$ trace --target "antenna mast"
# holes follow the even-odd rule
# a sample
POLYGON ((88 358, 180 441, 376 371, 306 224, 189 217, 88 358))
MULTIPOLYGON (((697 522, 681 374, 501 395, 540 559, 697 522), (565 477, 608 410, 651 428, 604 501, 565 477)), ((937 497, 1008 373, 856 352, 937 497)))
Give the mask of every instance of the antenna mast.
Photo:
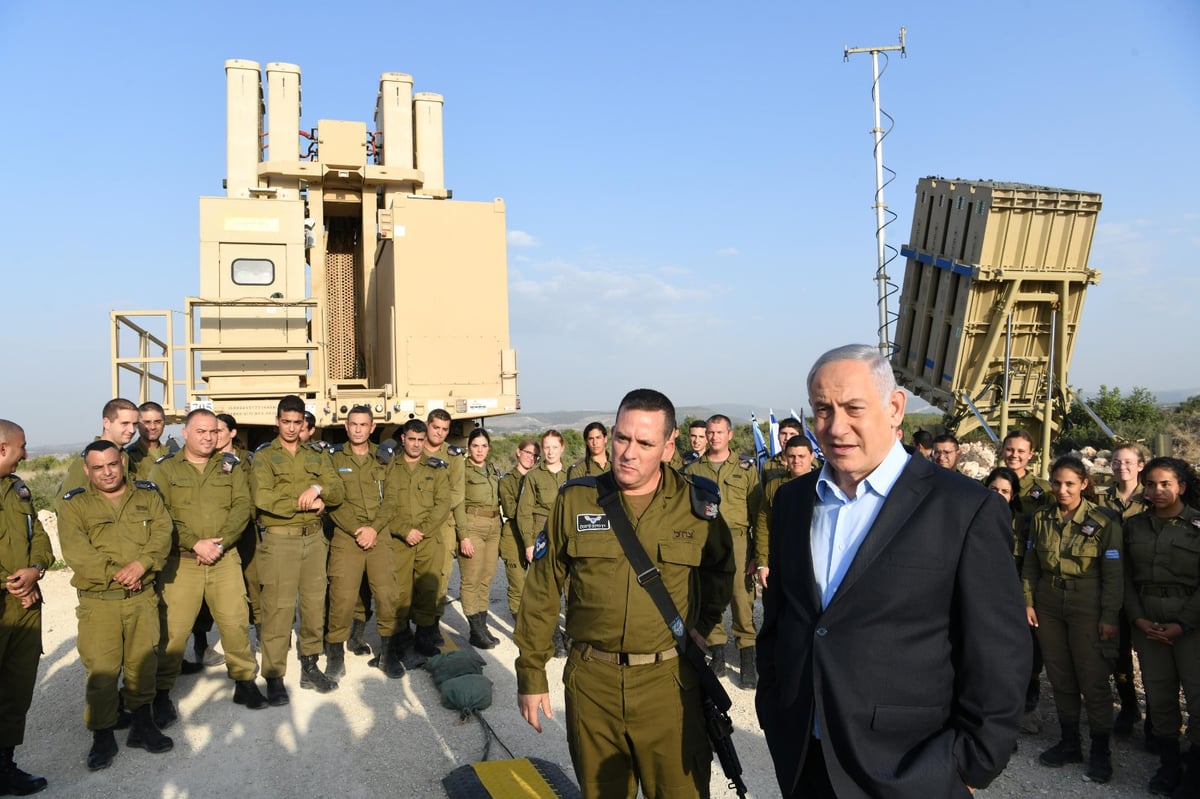
POLYGON ((879 97, 879 84, 882 73, 879 67, 879 54, 885 53, 884 71, 887 66, 887 51, 899 51, 902 57, 906 56, 906 30, 901 26, 898 45, 864 48, 844 48, 844 61, 848 61, 851 54, 871 53, 873 74, 872 97, 874 112, 874 126, 873 130, 876 185, 874 208, 876 213, 877 263, 876 281, 878 289, 879 335, 879 347, 881 355, 888 357, 892 355, 888 329, 890 321, 887 305, 889 293, 889 279, 885 267, 890 260, 887 256, 885 240, 885 228, 897 216, 887 208, 884 199, 884 188, 896 175, 888 168, 889 176, 885 183, 883 174, 885 170, 882 158, 882 140, 892 129, 893 117, 881 111, 879 97), (889 128, 885 131, 881 126, 881 115, 888 118, 889 128), (891 220, 885 217, 891 213, 891 220))

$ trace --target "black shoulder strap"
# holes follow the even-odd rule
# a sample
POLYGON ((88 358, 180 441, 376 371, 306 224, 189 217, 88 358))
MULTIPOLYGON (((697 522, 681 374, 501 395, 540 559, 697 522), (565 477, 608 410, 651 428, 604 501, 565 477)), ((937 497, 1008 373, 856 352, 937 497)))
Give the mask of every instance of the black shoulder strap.
POLYGON ((660 570, 655 566, 638 540, 631 523, 621 504, 619 492, 610 472, 596 477, 598 503, 605 511, 626 557, 633 568, 638 582, 649 594, 672 634, 681 653, 686 642, 687 632, 685 625, 661 579, 660 570))

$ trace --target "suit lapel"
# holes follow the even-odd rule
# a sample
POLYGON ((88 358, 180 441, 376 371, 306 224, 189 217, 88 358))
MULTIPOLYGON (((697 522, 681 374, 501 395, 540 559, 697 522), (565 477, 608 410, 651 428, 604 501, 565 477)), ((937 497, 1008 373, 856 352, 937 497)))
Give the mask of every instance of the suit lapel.
MULTIPOLYGON (((832 605, 848 592, 888 545, 932 490, 933 464, 918 456, 912 456, 888 494, 878 516, 862 542, 844 578, 830 603, 832 605)), ((809 557, 811 570, 811 553, 809 557)))

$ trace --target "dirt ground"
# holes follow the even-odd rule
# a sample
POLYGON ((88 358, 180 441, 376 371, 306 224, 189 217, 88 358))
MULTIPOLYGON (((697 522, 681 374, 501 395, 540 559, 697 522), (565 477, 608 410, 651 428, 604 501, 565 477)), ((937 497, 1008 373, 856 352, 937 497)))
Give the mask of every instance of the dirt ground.
MULTIPOLYGON (((117 732, 121 750, 110 769, 93 773, 84 766, 92 735, 83 727, 84 673, 76 652, 75 595, 66 569, 49 573, 44 581, 44 655, 24 745, 16 750, 19 765, 50 780, 46 796, 195 798, 257 795, 295 797, 444 797, 441 780, 450 770, 482 759, 486 739, 478 721, 459 722, 456 712, 441 707, 432 679, 423 672, 410 673, 400 680, 388 680, 363 657, 346 654, 348 672, 337 691, 323 695, 299 688, 299 666, 293 651, 286 680, 291 698, 290 706, 251 711, 231 703, 233 685, 222 666, 206 668, 199 676, 180 676, 173 694, 182 718, 166 732, 176 741, 173 752, 157 755, 124 747, 125 733, 117 732)), ((1143 752, 1140 728, 1133 739, 1114 742, 1115 778, 1106 787, 1084 782, 1082 766, 1053 770, 1037 765, 1037 753, 1055 742, 1053 714, 1047 685, 1040 713, 1047 720, 1040 735, 1023 735, 1007 771, 981 797, 1076 796, 1141 797, 1157 759, 1143 752)), ((497 648, 481 653, 494 686, 494 705, 483 713, 503 745, 516 757, 540 757, 559 764, 572 776, 566 743, 560 659, 549 665, 555 719, 544 722, 541 736, 526 724, 516 710, 515 657, 501 567, 492 590, 493 631, 502 639, 497 648)), ((734 703, 735 741, 752 797, 778 796, 769 755, 754 714, 752 693, 739 688, 736 668, 724 680, 734 703)), ((461 648, 466 648, 467 626, 456 600, 444 617, 444 632, 461 648)), ((732 796, 714 762, 713 797, 732 796)), ((490 760, 507 757, 499 742, 491 741, 490 760)), ((373 623, 367 641, 377 646, 373 623)), ((457 597, 457 569, 450 594, 457 597)), ((209 636, 219 650, 217 630, 209 636)))

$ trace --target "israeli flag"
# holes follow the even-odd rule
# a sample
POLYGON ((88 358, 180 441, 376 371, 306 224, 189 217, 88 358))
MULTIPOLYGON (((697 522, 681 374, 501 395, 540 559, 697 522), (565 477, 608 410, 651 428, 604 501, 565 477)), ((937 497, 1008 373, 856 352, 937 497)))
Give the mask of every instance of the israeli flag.
POLYGON ((769 438, 768 442, 769 454, 773 458, 781 452, 781 448, 779 444, 779 423, 772 409, 769 409, 769 423, 768 430, 769 438))

